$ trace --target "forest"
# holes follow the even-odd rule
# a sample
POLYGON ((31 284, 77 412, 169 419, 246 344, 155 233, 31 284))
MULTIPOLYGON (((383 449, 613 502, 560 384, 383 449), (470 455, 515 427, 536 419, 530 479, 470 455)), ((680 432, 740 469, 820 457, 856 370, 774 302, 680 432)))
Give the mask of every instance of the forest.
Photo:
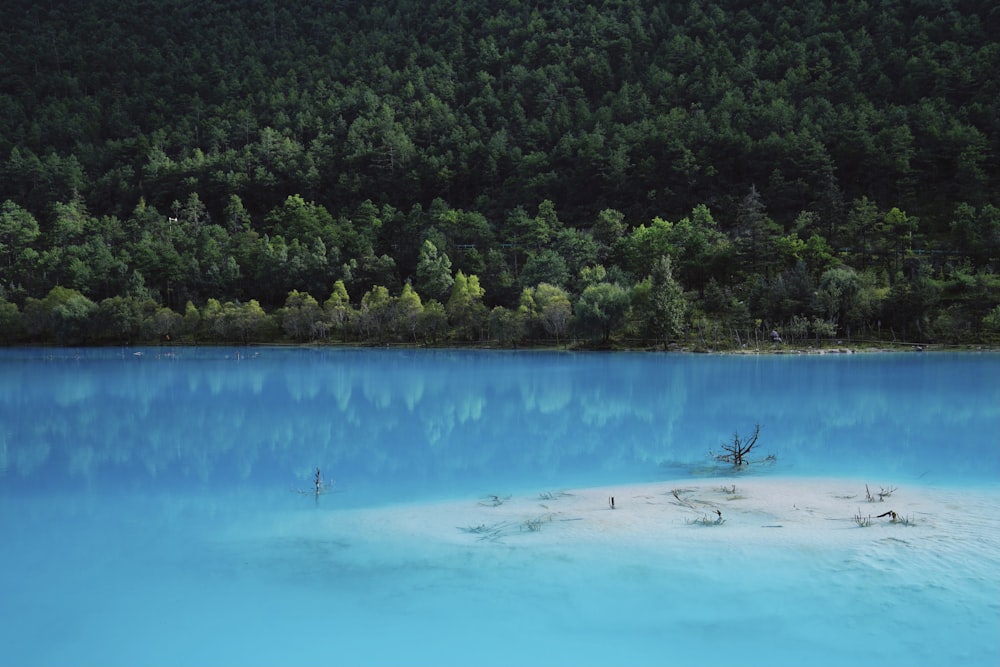
POLYGON ((772 331, 786 343, 1000 344, 1000 6, 986 0, 606 1, 350 0, 8 0, 0 30, 0 344, 117 345, 157 342, 202 343, 308 342, 443 345, 731 348, 770 344, 772 331))

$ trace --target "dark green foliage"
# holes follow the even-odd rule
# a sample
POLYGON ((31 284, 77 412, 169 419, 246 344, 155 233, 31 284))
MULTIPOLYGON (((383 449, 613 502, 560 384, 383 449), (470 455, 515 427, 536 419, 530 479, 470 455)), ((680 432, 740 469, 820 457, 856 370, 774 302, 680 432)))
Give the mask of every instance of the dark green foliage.
POLYGON ((513 344, 525 329, 515 318, 522 290, 546 283, 566 290, 582 334, 604 340, 626 330, 661 341, 709 326, 745 344, 749 329, 780 328, 909 338, 971 341, 992 330, 1000 252, 1000 17, 988 2, 878 3, 843 0, 675 3, 633 0, 605 4, 387 0, 367 2, 95 1, 83 3, 10 1, 0 26, 0 297, 16 309, 0 338, 106 342, 155 338, 174 326, 147 301, 185 317, 215 300, 219 310, 187 335, 246 340, 265 331, 303 340, 329 336, 441 340, 442 309, 456 337, 477 341, 490 332, 513 344), (279 316, 292 291, 321 305, 337 280, 357 299, 348 311, 367 314, 353 323, 317 319, 306 326, 279 316), (409 282, 431 312, 418 318, 407 295, 406 325, 392 321, 390 304, 409 282), (71 289, 83 299, 64 299, 37 312, 54 288, 71 289), (459 273, 483 292, 452 294, 459 273), (592 279, 598 265, 614 278, 592 279), (657 266, 669 257, 669 281, 657 266))
POLYGON ((675 338, 683 331, 686 302, 682 288, 673 277, 672 266, 669 257, 664 256, 656 262, 648 279, 636 287, 633 299, 633 307, 641 323, 640 331, 645 337, 666 342, 675 338))

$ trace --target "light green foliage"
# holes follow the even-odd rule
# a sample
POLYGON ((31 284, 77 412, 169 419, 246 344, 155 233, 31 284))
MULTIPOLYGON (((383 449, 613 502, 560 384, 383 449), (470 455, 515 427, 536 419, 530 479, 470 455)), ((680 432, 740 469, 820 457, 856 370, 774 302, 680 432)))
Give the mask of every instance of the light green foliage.
POLYGON ((486 320, 487 310, 482 300, 485 293, 479 282, 478 277, 474 275, 467 276, 460 270, 456 276, 451 295, 446 306, 449 321, 461 337, 471 340, 479 337, 486 320))
POLYGON ((92 317, 97 312, 97 305, 76 290, 58 286, 51 289, 43 300, 28 298, 22 313, 22 321, 28 334, 40 338, 51 337, 55 342, 65 345, 75 345, 89 342, 92 317))
POLYGON ((627 258, 625 268, 634 275, 641 276, 649 275, 653 265, 660 257, 668 256, 674 251, 673 232, 674 224, 657 216, 651 221, 649 225, 641 224, 634 229, 625 241, 624 246, 624 251, 627 258))
POLYGON ((416 343, 420 325, 421 318, 424 308, 420 297, 410 284, 406 283, 403 287, 401 293, 395 300, 393 328, 403 334, 412 341, 416 343))
POLYGON ((513 311, 501 306, 496 306, 489 313, 489 325, 490 335, 502 346, 515 345, 524 337, 526 329, 524 320, 519 311, 513 311))
POLYGON ((357 322, 358 327, 369 341, 382 341, 392 322, 392 301, 388 289, 380 285, 377 285, 363 295, 358 313, 357 322))
POLYGON ((630 296, 628 290, 615 283, 602 282, 586 287, 576 303, 575 310, 576 318, 582 330, 591 335, 597 335, 602 342, 607 343, 610 339, 613 332, 624 323, 625 315, 628 309, 630 296))
POLYGON ((306 341, 319 336, 323 329, 320 323, 324 318, 324 311, 314 297, 308 293, 302 293, 293 289, 288 295, 281 313, 282 328, 289 336, 298 341, 306 341))
POLYGON ((263 335, 266 336, 269 325, 269 318, 256 300, 252 300, 245 304, 229 301, 216 310, 212 325, 215 334, 225 341, 245 344, 263 335))
POLYGON ((351 314, 348 294, 343 280, 337 280, 335 283, 330 295, 324 304, 324 310, 326 314, 326 318, 334 330, 344 334, 351 314))
POLYGON ((557 341, 566 334, 570 322, 573 314, 572 307, 568 294, 562 288, 546 283, 541 283, 531 291, 531 298, 537 319, 547 334, 556 337, 557 341))

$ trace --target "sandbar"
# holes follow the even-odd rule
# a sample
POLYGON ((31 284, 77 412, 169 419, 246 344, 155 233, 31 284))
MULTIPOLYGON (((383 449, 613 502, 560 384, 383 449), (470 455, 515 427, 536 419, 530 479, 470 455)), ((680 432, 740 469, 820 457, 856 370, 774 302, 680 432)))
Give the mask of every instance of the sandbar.
POLYGON ((721 545, 818 548, 866 543, 874 539, 918 540, 944 537, 961 542, 949 545, 986 553, 1000 546, 1000 488, 977 488, 879 483, 856 479, 747 477, 692 479, 577 489, 542 489, 535 493, 506 494, 501 490, 475 497, 357 509, 328 510, 321 519, 313 515, 281 518, 279 532, 289 535, 302 531, 370 540, 402 540, 409 544, 482 548, 509 547, 636 548, 657 550, 710 548, 721 545))

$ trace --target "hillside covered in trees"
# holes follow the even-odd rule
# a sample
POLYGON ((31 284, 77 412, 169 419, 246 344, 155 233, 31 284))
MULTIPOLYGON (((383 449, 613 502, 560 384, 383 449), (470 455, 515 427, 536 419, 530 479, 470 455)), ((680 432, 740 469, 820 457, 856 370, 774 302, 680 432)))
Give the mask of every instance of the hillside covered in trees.
POLYGON ((230 341, 486 342, 509 345, 540 340, 739 346, 776 330, 788 341, 831 338, 925 342, 996 342, 1000 333, 1000 8, 985 0, 810 0, 794 3, 731 0, 560 2, 460 0, 155 0, 9 1, 0 28, 0 343, 109 344, 157 340, 230 341))

